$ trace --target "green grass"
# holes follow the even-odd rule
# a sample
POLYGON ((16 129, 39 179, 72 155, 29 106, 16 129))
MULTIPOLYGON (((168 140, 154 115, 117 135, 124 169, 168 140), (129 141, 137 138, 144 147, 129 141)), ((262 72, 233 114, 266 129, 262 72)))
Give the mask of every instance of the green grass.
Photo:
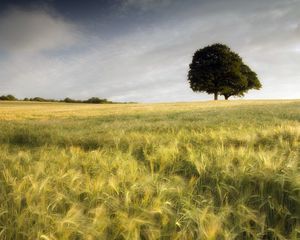
POLYGON ((0 239, 6 240, 19 239, 129 239, 208 239, 300 239, 300 101, 221 101, 199 103, 104 105, 28 103, 0 103, 0 239))

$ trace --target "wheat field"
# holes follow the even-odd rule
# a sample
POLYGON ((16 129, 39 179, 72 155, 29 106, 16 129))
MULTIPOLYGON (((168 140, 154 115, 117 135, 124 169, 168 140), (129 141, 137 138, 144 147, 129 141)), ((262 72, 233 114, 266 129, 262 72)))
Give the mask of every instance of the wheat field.
POLYGON ((275 101, 229 101, 157 104, 122 104, 100 105, 51 103, 0 102, 0 240, 39 239, 47 240, 116 239, 120 240, 189 239, 219 240, 228 239, 300 239, 300 100, 275 101))

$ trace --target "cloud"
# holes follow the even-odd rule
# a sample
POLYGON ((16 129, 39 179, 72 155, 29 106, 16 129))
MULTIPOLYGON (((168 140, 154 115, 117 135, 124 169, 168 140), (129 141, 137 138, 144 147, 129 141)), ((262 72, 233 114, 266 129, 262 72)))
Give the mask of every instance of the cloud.
POLYGON ((131 7, 140 9, 144 11, 155 9, 156 9, 159 7, 166 7, 170 5, 175 0, 123 0, 123 6, 126 7, 133 8, 131 7))
POLYGON ((11 8, 0 16, 0 49, 1 49, 10 53, 31 52, 29 53, 39 52, 45 50, 61 49, 73 45, 77 39, 76 33, 77 29, 73 24, 66 21, 61 17, 52 13, 44 9, 31 9, 11 8))
MULTIPOLYGON (((300 90, 298 68, 300 60, 299 47, 299 20, 300 16, 299 3, 292 5, 288 2, 273 1, 272 5, 254 4, 251 8, 232 0, 230 5, 223 6, 222 0, 210 5, 206 5, 200 8, 195 7, 185 12, 180 9, 172 10, 177 17, 166 21, 160 21, 159 25, 145 25, 141 23, 141 29, 131 29, 127 33, 118 34, 117 29, 113 37, 102 38, 106 32, 83 32, 80 27, 44 10, 34 11, 46 16, 59 25, 58 29, 65 29, 68 37, 61 37, 56 27, 51 30, 48 24, 51 34, 45 39, 41 40, 35 37, 22 37, 24 33, 18 36, 22 41, 18 45, 19 53, 8 57, 0 57, 0 88, 3 94, 12 93, 19 97, 32 96, 54 97, 58 98, 62 97, 85 98, 93 96, 105 97, 117 101, 134 101, 147 102, 170 101, 186 101, 212 98, 206 94, 193 93, 188 86, 187 77, 188 66, 196 49, 201 48, 215 42, 222 42, 229 45, 233 50, 239 53, 247 64, 257 72, 263 84, 263 89, 259 91, 250 91, 246 98, 297 98, 300 90), (26 54, 24 49, 30 50, 33 54, 26 54)), ((11 46, 0 42, 0 47, 11 51, 15 50, 11 46)), ((16 18, 24 14, 29 14, 27 10, 17 14, 16 18)), ((27 31, 36 32, 29 27, 27 31)), ((38 30, 43 27, 33 27, 38 30)))

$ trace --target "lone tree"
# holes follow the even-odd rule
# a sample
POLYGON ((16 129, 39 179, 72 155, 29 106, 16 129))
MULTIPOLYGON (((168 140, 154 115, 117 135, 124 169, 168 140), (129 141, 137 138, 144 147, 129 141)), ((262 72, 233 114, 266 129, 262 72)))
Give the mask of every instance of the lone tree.
POLYGON ((232 51, 226 45, 220 44, 214 44, 198 50, 194 54, 188 75, 188 79, 191 89, 195 92, 206 92, 209 94, 214 94, 214 99, 217 100, 219 95, 223 95, 227 101, 230 96, 242 96, 250 89, 261 89, 261 84, 256 73, 251 70, 246 64, 244 64, 240 56, 232 51))

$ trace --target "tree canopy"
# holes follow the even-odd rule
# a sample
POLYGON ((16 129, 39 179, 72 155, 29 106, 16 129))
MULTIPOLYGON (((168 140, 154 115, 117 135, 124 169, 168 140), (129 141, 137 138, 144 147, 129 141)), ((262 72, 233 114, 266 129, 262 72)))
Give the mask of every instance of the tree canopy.
POLYGON ((17 98, 10 94, 8 95, 4 95, 0 96, 0 100, 11 101, 16 101, 17 99, 17 98))
MULTIPOLYGON (((56 102, 75 103, 82 103, 101 104, 107 104, 114 103, 116 102, 109 101, 106 99, 101 99, 97 97, 92 97, 86 100, 80 100, 72 99, 68 97, 62 100, 52 99, 48 99, 40 97, 28 98, 27 97, 23 99, 23 101, 27 101, 42 102, 56 102)), ((6 101, 22 101, 22 100, 17 98, 12 95, 8 94, 10 95, 4 95, 0 96, 0 102, 1 100, 6 101)))
POLYGON ((196 92, 206 92, 209 94, 214 94, 215 101, 218 99, 218 95, 223 95, 226 100, 231 96, 243 96, 249 89, 261 89, 261 84, 256 73, 251 70, 242 60, 240 56, 234 52, 227 46, 223 44, 214 44, 198 50, 194 54, 188 75, 188 79, 191 89, 196 92))

